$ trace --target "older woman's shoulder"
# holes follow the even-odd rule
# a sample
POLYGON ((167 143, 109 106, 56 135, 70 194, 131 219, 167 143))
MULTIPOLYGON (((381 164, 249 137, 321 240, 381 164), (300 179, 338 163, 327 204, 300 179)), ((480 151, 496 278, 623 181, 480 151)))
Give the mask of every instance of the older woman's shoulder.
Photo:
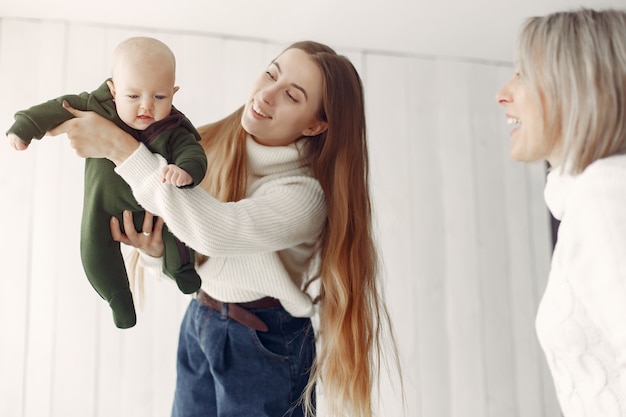
POLYGON ((619 154, 597 160, 588 166, 580 175, 581 181, 593 183, 604 184, 611 187, 618 186, 626 187, 626 154, 619 154))

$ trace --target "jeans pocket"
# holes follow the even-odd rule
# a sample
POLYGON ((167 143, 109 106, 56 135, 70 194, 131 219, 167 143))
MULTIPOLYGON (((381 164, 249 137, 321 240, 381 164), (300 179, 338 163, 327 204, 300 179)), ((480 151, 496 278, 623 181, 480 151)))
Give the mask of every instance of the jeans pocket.
POLYGON ((291 357, 298 357, 309 348, 308 344, 315 342, 312 333, 311 321, 307 318, 298 318, 292 316, 281 308, 277 310, 275 309, 258 310, 254 312, 268 325, 269 332, 258 332, 252 329, 248 329, 250 334, 253 339, 254 344, 261 353, 274 359, 287 360, 291 357))
POLYGON ((272 359, 283 361, 289 360, 289 353, 286 344, 286 340, 282 332, 259 332, 253 329, 248 329, 248 333, 252 339, 253 344, 258 350, 262 354, 272 359))

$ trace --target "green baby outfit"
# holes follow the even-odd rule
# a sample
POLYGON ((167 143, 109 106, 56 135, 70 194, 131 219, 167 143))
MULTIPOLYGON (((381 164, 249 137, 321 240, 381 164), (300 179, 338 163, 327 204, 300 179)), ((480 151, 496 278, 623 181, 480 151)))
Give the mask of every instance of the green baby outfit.
MULTIPOLYGON (((123 226, 122 215, 123 210, 132 210, 136 230, 141 231, 145 212, 135 199, 128 184, 114 172, 115 165, 106 158, 87 158, 85 164, 85 182, 83 212, 81 228, 81 259, 87 277, 94 288, 110 305, 115 325, 120 328, 128 328, 136 325, 136 315, 126 270, 120 248, 120 244, 112 239, 110 229, 110 218, 115 215, 123 226)), ((47 131, 74 116, 62 107, 64 99, 75 109, 93 111, 108 119, 143 143, 154 153, 159 153, 169 162, 183 169, 193 177, 193 183, 185 187, 197 186, 206 174, 207 162, 205 151, 199 143, 200 135, 187 118, 173 107, 170 116, 149 126, 146 130, 138 131, 125 124, 118 116, 113 98, 105 81, 97 90, 90 93, 63 96, 16 113, 15 122, 7 132, 15 134, 28 144, 31 138, 41 139, 47 131)), ((175 280, 182 293, 193 293, 200 287, 201 279, 194 269, 194 251, 182 243, 164 226, 163 237, 165 246, 163 272, 175 280)))

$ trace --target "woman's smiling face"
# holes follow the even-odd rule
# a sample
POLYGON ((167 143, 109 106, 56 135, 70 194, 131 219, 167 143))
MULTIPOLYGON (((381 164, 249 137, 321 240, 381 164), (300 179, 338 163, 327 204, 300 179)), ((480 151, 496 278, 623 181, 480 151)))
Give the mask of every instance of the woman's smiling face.
POLYGON ((315 136, 326 129, 327 124, 317 118, 322 101, 323 78, 320 68, 310 57, 307 53, 299 49, 292 48, 287 50, 274 60, 264 72, 256 79, 251 88, 244 110, 241 122, 244 129, 258 142, 267 146, 280 146, 289 145, 302 136, 315 136))
POLYGON ((543 160, 548 160, 554 166, 559 163, 560 151, 560 141, 555 142, 554 146, 550 146, 550 140, 546 137, 545 118, 539 98, 532 94, 522 75, 517 70, 514 76, 497 92, 496 99, 506 110, 507 123, 514 125, 514 129, 511 131, 512 147, 510 152, 511 158, 518 161, 529 162, 543 160))

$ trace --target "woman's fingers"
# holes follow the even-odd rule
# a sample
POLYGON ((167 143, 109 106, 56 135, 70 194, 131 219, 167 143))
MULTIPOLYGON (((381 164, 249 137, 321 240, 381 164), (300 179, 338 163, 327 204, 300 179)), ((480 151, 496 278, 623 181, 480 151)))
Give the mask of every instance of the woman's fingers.
POLYGON ((138 246, 134 243, 140 243, 139 239, 139 233, 136 231, 133 219, 133 213, 129 210, 125 210, 123 213, 123 218, 124 228, 127 238, 132 242, 134 246, 138 246))
POLYGON ((110 220, 111 237, 116 241, 137 247, 141 247, 144 243, 139 238, 140 234, 136 232, 133 221, 133 215, 131 211, 125 210, 122 215, 124 228, 124 232, 123 232, 118 219, 113 215, 110 220))
POLYGON ((164 222, 162 218, 161 217, 157 217, 156 222, 155 220, 153 230, 152 232, 155 236, 155 238, 162 239, 162 237, 164 222))
MULTIPOLYGON (((47 133, 52 136, 56 136, 62 134, 67 134, 72 128, 75 123, 71 123, 71 118, 69 121, 64 122, 48 131, 47 133)), ((64 99, 62 106, 76 118, 83 118, 88 116, 88 112, 81 111, 74 108, 66 101, 64 99)))
POLYGON ((65 100, 62 103, 62 107, 66 109, 69 112, 75 117, 79 117, 84 113, 79 110, 75 109, 65 100))
POLYGON ((47 132, 52 136, 66 134, 71 146, 79 157, 98 158, 107 158, 117 164, 121 163, 139 147, 140 143, 110 120, 93 111, 83 111, 72 108, 70 104, 64 103, 64 108, 74 116, 47 132))
POLYGON ((122 232, 119 221, 114 215, 110 220, 111 236, 115 241, 139 248, 148 254, 155 257, 159 257, 163 255, 164 246, 162 236, 164 222, 161 218, 157 218, 154 222, 154 216, 150 213, 146 211, 141 232, 137 232, 133 220, 133 213, 128 210, 123 212, 122 220, 124 227, 124 232, 122 232))
POLYGON ((144 239, 145 244, 142 248, 146 253, 154 257, 161 257, 164 253, 164 244, 162 235, 164 222, 163 222, 162 218, 158 217, 153 222, 154 216, 150 213, 146 212, 146 217, 149 217, 150 220, 149 226, 144 219, 143 232, 141 237, 144 239), (146 231, 150 234, 146 236, 146 231))
POLYGON ((121 227, 118 219, 114 216, 112 216, 110 220, 110 225, 111 235, 113 240, 121 243, 130 244, 125 234, 121 231, 121 227))
POLYGON ((146 236, 150 236, 151 232, 152 234, 154 218, 152 214, 148 212, 145 213, 143 224, 142 227, 142 233, 146 236))

